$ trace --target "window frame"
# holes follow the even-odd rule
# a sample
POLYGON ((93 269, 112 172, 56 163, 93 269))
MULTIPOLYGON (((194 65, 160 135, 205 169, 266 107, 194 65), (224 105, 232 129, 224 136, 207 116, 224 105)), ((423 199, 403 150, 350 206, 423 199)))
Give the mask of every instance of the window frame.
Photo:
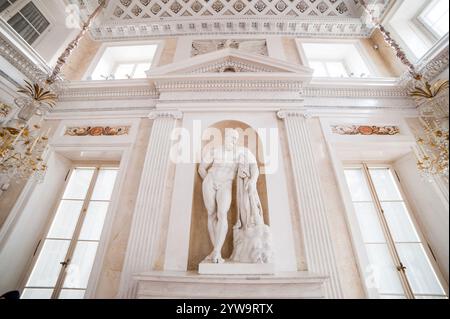
MULTIPOLYGON (((90 294, 91 282, 96 265, 97 258, 100 252, 100 247, 104 238, 104 234, 108 231, 106 225, 111 215, 113 209, 115 209, 114 200, 121 178, 121 163, 116 161, 78 161, 72 163, 67 173, 66 178, 63 184, 55 202, 52 206, 48 219, 43 231, 36 244, 36 247, 28 264, 26 273, 24 275, 19 289, 22 294, 27 287, 26 285, 36 264, 44 245, 45 241, 50 230, 67 187, 74 169, 84 167, 95 168, 85 199, 83 201, 83 206, 77 224, 85 219, 86 215, 82 216, 87 205, 91 202, 91 198, 97 179, 100 168, 113 167, 117 169, 117 175, 105 219, 102 229, 96 252, 85 291, 84 300, 90 294)), ((51 299, 57 299, 61 292, 66 275, 63 268, 61 267, 57 281, 54 288, 51 299)), ((65 256, 65 262, 69 255, 74 253, 75 247, 78 241, 74 238, 80 236, 77 233, 78 224, 72 236, 68 250, 65 256)), ((81 226, 78 232, 81 232, 81 226)))
MULTIPOLYGON (((310 60, 308 61, 308 65, 311 69, 311 63, 321 63, 326 71, 327 73, 327 77, 325 78, 333 78, 335 79, 344 78, 344 79, 353 78, 349 75, 351 75, 351 71, 350 73, 349 70, 348 66, 345 62, 345 60, 310 60), (347 75, 345 76, 338 76, 340 77, 331 76, 330 73, 328 65, 327 64, 329 63, 337 63, 341 64, 346 72, 347 75)), ((322 78, 320 77, 315 77, 318 78, 322 78)))
MULTIPOLYGON (((115 78, 115 80, 129 80, 140 79, 144 79, 147 77, 141 78, 136 78, 134 77, 137 69, 139 65, 145 64, 149 64, 149 62, 147 61, 135 61, 131 62, 123 61, 119 61, 114 65, 112 75, 113 73, 114 77, 117 72, 118 68, 122 65, 127 65, 125 64, 133 65, 133 69, 131 77, 128 79, 119 79, 115 78)), ((148 69, 152 68, 153 63, 150 63, 150 68, 148 69)))
POLYGON ((17 0, 17 1, 4 10, 0 15, 0 18, 4 19, 6 23, 11 26, 11 29, 15 31, 18 36, 23 39, 25 43, 26 43, 32 47, 38 46, 47 33, 51 32, 54 24, 52 17, 47 13, 47 9, 43 5, 43 4, 38 1, 32 0, 17 0), (40 12, 48 22, 49 24, 45 30, 41 34, 36 30, 39 34, 39 35, 32 44, 29 43, 19 35, 19 34, 8 22, 9 20, 23 9, 30 2, 34 4, 35 6, 40 12))
MULTIPOLYGON (((364 179, 368 187, 381 225, 383 230, 389 250, 395 266, 399 266, 395 262, 402 262, 395 247, 395 241, 388 239, 388 236, 392 237, 391 231, 389 230, 389 226, 384 224, 385 219, 382 212, 381 203, 378 197, 376 190, 369 179, 369 168, 385 168, 390 170, 395 184, 400 194, 405 205, 412 224, 422 245, 426 255, 437 278, 446 295, 449 295, 448 285, 438 265, 429 243, 426 239, 422 231, 421 225, 416 218, 416 214, 415 209, 408 197, 402 186, 400 178, 393 165, 378 161, 344 161, 342 164, 343 172, 348 169, 361 169, 363 172, 364 179)), ((405 298, 415 299, 412 289, 408 288, 409 282, 406 274, 401 274, 399 270, 399 278, 404 288, 405 298)), ((343 177, 344 191, 350 200, 349 208, 356 221, 357 216, 345 175, 343 177)), ((361 244, 365 249, 365 244, 360 236, 361 240, 361 244)), ((358 224, 358 230, 361 234, 361 229, 358 224)), ((381 294, 380 294, 376 288, 379 299, 381 294)), ((366 257, 368 252, 364 251, 366 257)), ((367 286, 364 280, 363 283, 367 286)))
MULTIPOLYGON (((351 72, 349 72, 348 66, 344 63, 349 76, 342 78, 331 78, 334 79, 358 79, 365 80, 373 78, 378 78, 382 75, 381 70, 379 70, 373 59, 371 59, 369 54, 367 50, 362 43, 360 39, 320 39, 300 38, 296 38, 295 42, 300 60, 303 65, 309 67, 309 60, 304 49, 303 44, 309 44, 307 43, 318 44, 342 44, 353 45, 357 51, 363 61, 367 67, 371 75, 366 77, 350 77, 351 72)), ((331 59, 328 61, 336 61, 331 59)), ((312 60, 315 61, 320 61, 318 60, 312 60)))
MULTIPOLYGON (((98 64, 108 48, 113 47, 128 46, 151 45, 156 45, 157 47, 153 60, 151 64, 150 70, 159 66, 164 49, 166 44, 166 40, 154 40, 144 41, 141 40, 137 41, 133 41, 124 43, 115 41, 116 42, 106 42, 101 45, 95 56, 92 60, 89 66, 83 76, 81 81, 90 81, 94 82, 111 81, 109 80, 89 80, 96 68, 98 64)), ((138 79, 130 79, 133 80, 147 80, 144 78, 140 78, 138 79)), ((130 81, 126 79, 127 80, 114 80, 117 81, 130 81)), ((135 62, 130 62, 131 65, 135 62)), ((127 62, 120 62, 125 64, 127 62)), ((115 65, 113 69, 115 70, 115 65)))
POLYGON ((424 15, 426 11, 431 10, 431 7, 436 4, 438 0, 434 0, 430 3, 426 3, 415 17, 412 22, 424 33, 427 35, 432 37, 434 41, 439 41, 441 38, 446 36, 446 34, 442 35, 442 36, 436 32, 430 24, 424 19, 423 15, 424 15))

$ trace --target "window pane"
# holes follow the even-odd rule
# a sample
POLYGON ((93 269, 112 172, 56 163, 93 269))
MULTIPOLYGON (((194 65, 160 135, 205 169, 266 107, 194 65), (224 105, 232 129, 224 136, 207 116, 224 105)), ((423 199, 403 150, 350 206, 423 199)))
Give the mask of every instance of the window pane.
POLYGON ((68 268, 65 280, 62 288, 77 288, 86 289, 97 249, 98 243, 94 242, 78 242, 75 249, 73 257, 68 268))
POLYGON ((374 280, 376 285, 378 289, 380 294, 395 294, 402 295, 404 294, 403 289, 401 282, 399 278, 398 272, 394 264, 388 248, 386 244, 367 244, 366 246, 369 260, 373 271, 374 280))
POLYGON ((132 75, 134 68, 134 64, 120 64, 117 68, 115 74, 115 79, 128 79, 132 77, 132 75))
POLYGON ((146 78, 147 76, 147 74, 145 72, 149 70, 151 66, 151 64, 149 63, 144 63, 142 64, 138 64, 137 66, 133 77, 136 78, 146 78))
POLYGON ((71 176, 65 192, 62 199, 73 199, 84 200, 86 196, 92 177, 94 173, 94 169, 75 169, 71 176))
POLYGON ((85 294, 85 290, 78 290, 66 289, 62 289, 58 298, 59 299, 83 299, 85 294))
POLYGON ((402 200, 402 197, 396 184, 391 173, 390 169, 386 168, 372 168, 369 169, 371 177, 380 201, 402 200))
POLYGON ((117 176, 117 170, 109 169, 100 169, 99 173, 93 193, 91 200, 110 200, 115 183, 115 180, 117 176))
POLYGON ((20 10, 22 14, 26 19, 38 32, 40 35, 49 25, 49 23, 38 9, 33 2, 29 2, 24 8, 20 10))
POLYGON ((64 262, 70 242, 71 241, 61 240, 46 240, 41 251, 35 266, 26 286, 29 287, 54 287, 58 278, 61 267, 60 262, 64 262))
POLYGON ((53 289, 37 289, 25 288, 21 296, 21 299, 50 299, 52 295, 53 291, 53 289))
POLYGON ((355 210, 364 241, 366 243, 385 243, 386 241, 382 230, 377 212, 373 203, 354 203, 355 210))
POLYGON ((16 13, 9 21, 8 19, 8 24, 30 45, 34 43, 39 36, 39 34, 26 20, 20 13, 16 13))
POLYGON ((403 202, 383 202, 382 205, 384 211, 384 215, 386 219, 391 233, 393 237, 395 242, 420 242, 420 238, 419 238, 405 205, 403 202))
POLYGON ((445 15, 444 15, 434 24, 434 28, 436 31, 438 35, 443 36, 449 32, 449 22, 448 24, 449 18, 449 12, 447 11, 445 15))
POLYGON ((80 213, 83 205, 83 201, 62 200, 59 207, 47 237, 50 238, 71 239, 77 224, 80 213))
POLYGON ((328 77, 328 73, 324 64, 325 63, 319 62, 311 62, 313 61, 309 62, 310 67, 315 70, 314 71, 313 76, 316 77, 328 77))
POLYGON ((396 246, 401 260, 405 267, 407 268, 406 273, 414 294, 423 294, 446 295, 442 288, 425 252, 423 248, 422 244, 397 244, 396 246))
POLYGON ((100 240, 100 238, 109 204, 108 202, 90 202, 88 209, 79 238, 79 240, 100 240))
POLYGON ((372 201, 372 198, 366 182, 363 173, 362 169, 348 169, 350 170, 345 170, 345 174, 346 178, 353 201, 372 201))
POLYGON ((348 73, 343 63, 341 62, 326 62, 326 64, 328 71, 330 77, 348 77, 348 73))
POLYGON ((18 0, 0 0, 0 13, 4 11, 6 9, 13 3, 17 1, 18 0))

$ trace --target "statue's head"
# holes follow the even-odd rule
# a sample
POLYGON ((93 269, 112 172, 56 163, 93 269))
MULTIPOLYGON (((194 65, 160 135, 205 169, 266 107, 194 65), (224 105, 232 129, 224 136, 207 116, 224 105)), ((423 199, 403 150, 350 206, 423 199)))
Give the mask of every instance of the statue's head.
POLYGON ((236 146, 239 139, 239 133, 237 130, 233 129, 226 129, 225 132, 225 136, 224 143, 225 147, 230 148, 236 146))

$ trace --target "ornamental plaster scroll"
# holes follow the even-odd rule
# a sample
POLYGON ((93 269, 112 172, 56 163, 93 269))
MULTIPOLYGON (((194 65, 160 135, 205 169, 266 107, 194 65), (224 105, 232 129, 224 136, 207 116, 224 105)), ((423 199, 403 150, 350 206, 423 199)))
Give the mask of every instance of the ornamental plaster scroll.
POLYGON ((359 125, 334 125, 331 127, 334 134, 343 135, 361 135, 368 136, 372 135, 391 136, 400 134, 400 129, 396 126, 391 126, 359 125))
POLYGON ((64 135, 66 136, 79 137, 89 136, 93 137, 104 136, 117 136, 128 135, 130 130, 131 126, 80 126, 78 127, 71 127, 67 128, 64 135))

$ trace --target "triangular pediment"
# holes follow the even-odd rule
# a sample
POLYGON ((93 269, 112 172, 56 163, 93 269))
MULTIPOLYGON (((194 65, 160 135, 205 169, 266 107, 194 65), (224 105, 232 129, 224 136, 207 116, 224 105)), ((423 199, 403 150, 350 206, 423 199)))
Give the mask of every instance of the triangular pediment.
POLYGON ((279 73, 309 77, 311 76, 313 71, 307 67, 295 65, 287 62, 261 55, 244 52, 234 49, 225 49, 194 57, 178 62, 173 63, 168 65, 151 69, 148 73, 149 78, 157 76, 184 75, 214 74, 253 73, 279 73))

